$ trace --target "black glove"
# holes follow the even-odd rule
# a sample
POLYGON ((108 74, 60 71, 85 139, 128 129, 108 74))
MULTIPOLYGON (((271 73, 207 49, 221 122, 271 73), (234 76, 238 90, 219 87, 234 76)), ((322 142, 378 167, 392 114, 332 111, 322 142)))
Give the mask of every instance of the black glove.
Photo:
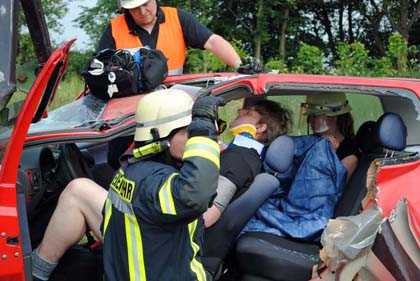
POLYGON ((192 121, 188 128, 189 137, 199 136, 203 136, 211 138, 216 140, 218 135, 218 131, 216 127, 216 122, 218 118, 218 107, 223 105, 224 101, 221 97, 208 96, 204 96, 198 98, 195 102, 192 109, 192 121))
POLYGON ((241 58, 242 63, 241 64, 237 70, 238 73, 245 74, 255 74, 260 73, 264 71, 263 67, 260 61, 257 59, 253 57, 244 57, 246 58, 241 58))

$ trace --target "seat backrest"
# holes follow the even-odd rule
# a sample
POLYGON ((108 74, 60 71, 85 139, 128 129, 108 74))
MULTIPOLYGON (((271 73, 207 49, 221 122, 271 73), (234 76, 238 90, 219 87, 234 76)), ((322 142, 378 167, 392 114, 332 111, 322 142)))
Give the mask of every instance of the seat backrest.
POLYGON ((292 138, 286 135, 283 135, 278 137, 271 143, 266 152, 264 161, 263 165, 265 170, 266 171, 272 174, 282 173, 288 170, 291 166, 293 161, 294 151, 295 147, 292 138))
POLYGON ((389 150, 396 151, 401 151, 406 148, 407 140, 407 128, 404 122, 401 117, 397 114, 393 113, 385 113, 378 119, 377 124, 377 137, 382 147, 389 150))
POLYGON ((364 154, 359 160, 358 166, 347 184, 344 190, 341 198, 337 204, 335 210, 335 217, 357 215, 361 207, 361 203, 366 194, 367 189, 366 188, 367 173, 372 161, 376 158, 371 155, 364 154))
POLYGON ((368 154, 372 153, 380 147, 379 142, 379 141, 376 137, 375 130, 376 132, 377 126, 377 122, 375 121, 367 121, 361 125, 358 130, 355 138, 358 146, 363 154, 368 154))
POLYGON ((358 166, 348 183, 339 202, 336 206, 335 211, 335 217, 341 216, 357 215, 361 208, 361 203, 366 194, 366 188, 367 172, 373 160, 385 156, 384 150, 395 150, 399 151, 406 148, 407 129, 401 117, 394 113, 385 113, 379 118, 377 122, 371 121, 365 122, 359 129, 356 135, 356 139, 363 153, 359 161, 358 166))

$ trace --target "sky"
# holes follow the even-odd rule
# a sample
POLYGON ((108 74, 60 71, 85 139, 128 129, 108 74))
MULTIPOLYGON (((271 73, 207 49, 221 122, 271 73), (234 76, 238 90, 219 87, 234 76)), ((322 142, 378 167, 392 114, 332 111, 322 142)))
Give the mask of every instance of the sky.
POLYGON ((62 29, 62 33, 52 33, 51 37, 54 42, 59 43, 68 40, 72 38, 78 38, 73 48, 79 50, 85 50, 89 42, 89 39, 85 32, 74 23, 72 21, 77 18, 79 14, 82 10, 81 5, 89 7, 93 6, 96 2, 96 0, 75 0, 68 3, 68 12, 66 16, 61 20, 62 29))

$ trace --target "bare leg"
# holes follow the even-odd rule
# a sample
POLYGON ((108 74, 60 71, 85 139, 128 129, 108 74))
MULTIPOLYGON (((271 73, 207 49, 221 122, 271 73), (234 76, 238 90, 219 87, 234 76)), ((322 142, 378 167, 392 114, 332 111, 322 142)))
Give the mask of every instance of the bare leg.
POLYGON ((62 257, 66 250, 78 242, 84 236, 87 226, 99 238, 101 237, 100 230, 100 225, 102 221, 102 209, 107 196, 107 191, 90 179, 82 178, 74 180, 69 183, 61 195, 57 206, 49 223, 41 243, 38 249, 39 256, 51 262, 56 263, 62 257))

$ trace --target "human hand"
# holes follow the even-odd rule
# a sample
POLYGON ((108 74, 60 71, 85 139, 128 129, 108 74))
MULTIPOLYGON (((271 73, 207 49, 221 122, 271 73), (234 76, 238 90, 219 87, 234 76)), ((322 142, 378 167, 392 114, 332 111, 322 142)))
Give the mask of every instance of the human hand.
POLYGON ((243 57, 245 58, 241 58, 242 63, 237 70, 238 73, 245 74, 255 74, 260 73, 264 71, 263 67, 261 63, 257 58, 251 57, 243 57))
POLYGON ((194 104, 192 110, 192 121, 188 128, 188 133, 190 137, 199 136, 204 136, 217 140, 219 130, 217 126, 218 112, 218 107, 224 104, 224 100, 220 97, 208 96, 202 96, 197 99, 194 104))
POLYGON ((327 135, 326 137, 330 142, 334 151, 336 151, 338 148, 340 144, 340 143, 337 138, 331 135, 327 135))
POLYGON ((198 117, 203 118, 207 118, 213 121, 217 121, 218 117, 218 107, 223 105, 224 104, 224 100, 220 97, 210 96, 204 96, 197 98, 197 99, 194 104, 192 110, 192 118, 198 117))

